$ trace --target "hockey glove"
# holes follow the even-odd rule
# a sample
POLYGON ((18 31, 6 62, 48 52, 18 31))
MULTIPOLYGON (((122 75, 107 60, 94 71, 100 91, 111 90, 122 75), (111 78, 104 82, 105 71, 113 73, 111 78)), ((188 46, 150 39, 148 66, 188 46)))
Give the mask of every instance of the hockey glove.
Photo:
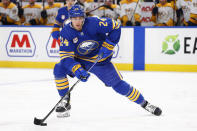
POLYGON ((155 6, 152 11, 152 12, 154 16, 158 14, 158 8, 159 7, 155 6))
POLYGON ((47 14, 46 10, 42 10, 44 11, 41 11, 41 16, 44 20, 45 19, 47 18, 47 14))
POLYGON ((53 34, 52 35, 53 39, 54 39, 58 40, 60 35, 60 32, 59 31, 55 31, 51 33, 53 34))
POLYGON ((36 20, 35 19, 31 19, 30 21, 29 19, 29 23, 32 25, 37 25, 36 20))
POLYGON ((88 79, 90 75, 87 71, 82 68, 80 64, 75 65, 72 69, 72 71, 78 79, 79 79, 83 82, 86 82, 88 79))
POLYGON ((105 41, 107 42, 103 42, 102 46, 99 51, 98 55, 100 55, 101 56, 102 54, 102 58, 106 58, 113 54, 113 52, 114 44, 108 40, 105 41), (109 43, 111 44, 108 44, 109 43))

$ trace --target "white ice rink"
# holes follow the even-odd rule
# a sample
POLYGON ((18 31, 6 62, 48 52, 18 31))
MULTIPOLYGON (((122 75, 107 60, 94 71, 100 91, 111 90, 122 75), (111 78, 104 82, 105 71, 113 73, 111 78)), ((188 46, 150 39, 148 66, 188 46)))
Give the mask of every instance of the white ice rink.
MULTIPOLYGON (((79 82, 72 92, 71 103, 72 104, 71 117, 64 119, 56 118, 55 111, 46 121, 49 125, 45 127, 33 125, 33 121, 34 117, 43 118, 59 100, 59 97, 53 79, 53 73, 51 69, 22 69, 0 68, 0 131, 197 131, 197 73, 158 72, 122 72, 124 79, 140 91, 148 101, 160 107, 163 111, 163 115, 158 117, 152 115, 143 109, 138 105, 129 101, 128 99, 116 93, 110 87, 106 87, 92 74, 88 82, 85 83, 79 82)), ((70 86, 77 80, 75 79, 70 79, 70 86)))

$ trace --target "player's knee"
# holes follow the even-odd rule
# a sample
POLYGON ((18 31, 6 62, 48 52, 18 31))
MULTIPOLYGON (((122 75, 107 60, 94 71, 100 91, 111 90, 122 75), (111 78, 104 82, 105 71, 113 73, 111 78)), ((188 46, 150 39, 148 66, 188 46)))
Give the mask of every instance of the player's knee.
POLYGON ((54 68, 53 73, 56 79, 57 78, 64 78, 66 75, 66 71, 62 65, 61 67, 61 63, 57 63, 54 68))
POLYGON ((128 93, 128 91, 129 93, 132 87, 126 82, 122 80, 114 86, 112 88, 118 93, 122 95, 125 95, 125 97, 128 93))

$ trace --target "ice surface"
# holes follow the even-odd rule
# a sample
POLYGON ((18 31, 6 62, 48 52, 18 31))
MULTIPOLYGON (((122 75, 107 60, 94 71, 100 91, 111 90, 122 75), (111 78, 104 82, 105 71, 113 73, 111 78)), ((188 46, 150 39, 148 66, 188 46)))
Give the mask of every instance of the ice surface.
MULTIPOLYGON (((34 125, 33 122, 34 117, 43 118, 53 107, 59 100, 59 97, 53 79, 53 73, 52 69, 24 69, 0 68, 0 131, 137 131, 197 131, 197 73, 158 72, 121 72, 125 80, 139 90, 149 102, 159 106, 163 111, 162 116, 158 117, 152 115, 143 109, 138 105, 130 101, 126 98, 114 92, 110 87, 106 87, 92 74, 88 82, 84 83, 81 82, 73 89, 71 99, 72 109, 70 118, 63 119, 57 118, 55 112, 47 119, 48 127, 43 127, 34 125)), ((72 85, 77 79, 70 79, 70 85, 72 85)))

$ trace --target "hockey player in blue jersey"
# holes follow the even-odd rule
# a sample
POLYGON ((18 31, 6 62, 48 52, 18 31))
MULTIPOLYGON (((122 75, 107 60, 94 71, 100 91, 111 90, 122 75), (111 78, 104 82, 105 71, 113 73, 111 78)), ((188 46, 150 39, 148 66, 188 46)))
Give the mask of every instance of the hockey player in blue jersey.
POLYGON ((66 0, 66 6, 63 7, 58 10, 57 15, 55 19, 55 22, 52 30, 52 34, 51 32, 53 38, 57 40, 59 39, 60 33, 60 28, 62 28, 68 21, 69 20, 68 11, 72 6, 74 4, 75 0, 66 0))
MULTIPOLYGON (((94 17, 85 17, 85 13, 78 5, 74 5, 69 11, 69 16, 72 21, 62 29, 60 33, 61 42, 60 47, 60 62, 55 65, 54 69, 54 73, 56 85, 60 96, 64 96, 69 89, 69 83, 66 75, 74 75, 83 82, 86 82, 90 76, 90 75, 87 71, 96 59, 97 59, 98 55, 102 55, 102 59, 100 59, 96 65, 92 68, 90 72, 96 75, 106 86, 111 87, 115 91, 120 94, 126 97, 130 100, 140 105, 145 109, 153 114, 158 116, 162 113, 161 109, 153 105, 146 101, 141 93, 135 88, 124 81, 120 73, 112 63, 111 61, 113 53, 113 49, 119 41, 121 33, 121 28, 119 23, 112 19, 108 18, 103 19, 94 17)), ((66 98, 56 109, 56 111, 60 117, 69 116, 70 104, 66 98)))

